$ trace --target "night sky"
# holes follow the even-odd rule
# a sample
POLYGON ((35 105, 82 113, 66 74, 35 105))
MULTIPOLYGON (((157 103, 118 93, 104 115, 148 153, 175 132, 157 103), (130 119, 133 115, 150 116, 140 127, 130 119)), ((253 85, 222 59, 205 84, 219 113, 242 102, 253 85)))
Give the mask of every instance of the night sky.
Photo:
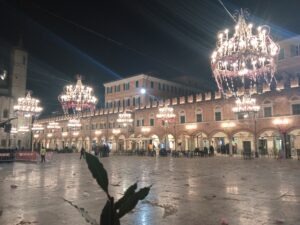
MULTIPOLYGON (((233 28, 233 22, 218 0, 152 0, 94 1, 50 1, 26 0, 20 1, 0 0, 0 41, 16 45, 21 35, 23 39, 23 45, 30 55, 29 62, 27 88, 34 91, 34 96, 41 98, 46 114, 60 109, 57 97, 61 92, 64 85, 75 81, 75 74, 82 74, 85 78, 84 82, 93 86, 100 101, 99 107, 103 102, 103 82, 114 80, 140 73, 150 73, 161 78, 172 79, 178 76, 187 75, 198 79, 209 88, 215 88, 215 84, 211 74, 209 59, 215 45, 217 31, 227 28, 233 28)), ((222 0, 231 13, 240 8, 246 8, 251 13, 249 20, 255 24, 266 24, 271 26, 271 31, 275 40, 297 35, 300 31, 299 23, 300 19, 300 4, 299 0, 282 1, 278 0, 222 0)))

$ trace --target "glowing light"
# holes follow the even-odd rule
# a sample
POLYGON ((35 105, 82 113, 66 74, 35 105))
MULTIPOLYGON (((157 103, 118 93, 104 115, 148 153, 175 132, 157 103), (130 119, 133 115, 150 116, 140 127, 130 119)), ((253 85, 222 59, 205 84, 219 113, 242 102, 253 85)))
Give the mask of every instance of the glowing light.
POLYGON ((40 131, 44 130, 44 127, 40 124, 33 124, 32 130, 35 131, 40 131))
POLYGON ((173 108, 169 106, 165 105, 164 107, 159 108, 159 113, 155 116, 160 119, 161 119, 166 122, 168 122, 176 117, 176 115, 174 113, 174 108, 173 108))
POLYGON ((30 130, 28 126, 20 126, 20 129, 19 127, 18 132, 29 132, 30 130))
POLYGON ((62 106, 64 113, 67 114, 71 111, 74 113, 78 112, 87 111, 94 111, 98 100, 94 95, 93 93, 93 89, 91 87, 83 85, 81 76, 77 76, 77 83, 74 85, 69 85, 65 86, 63 92, 58 98, 62 106))
POLYGON ((184 127, 188 130, 192 130, 197 128, 197 125, 195 124, 189 124, 184 127))
POLYGON ((79 119, 70 119, 68 122, 67 126, 71 128, 76 128, 81 127, 81 124, 79 119))
POLYGON ((237 125, 233 122, 225 122, 221 124, 221 127, 224 128, 232 128, 236 126, 237 125))
POLYGON ((243 113, 258 112, 260 109, 260 105, 259 107, 256 103, 256 99, 252 98, 248 95, 244 95, 242 98, 238 98, 235 103, 237 104, 232 108, 232 110, 233 112, 238 113, 243 113))
POLYGON ((62 135, 64 137, 68 136, 68 132, 63 132, 62 135))
POLYGON ((113 129, 112 132, 114 134, 119 134, 120 133, 120 129, 113 129))
POLYGON ((40 101, 38 99, 34 98, 31 97, 31 92, 27 92, 27 93, 24 99, 24 97, 18 98, 17 102, 19 103, 13 107, 15 111, 16 111, 20 114, 24 115, 25 117, 29 117, 34 116, 40 113, 43 109, 43 108, 39 106, 40 101))
POLYGON ((14 127, 12 128, 10 133, 13 134, 19 133, 18 132, 18 130, 14 127))
POLYGON ((34 134, 34 138, 39 138, 39 134, 34 134))
POLYGON ((95 132, 95 136, 96 134, 97 136, 103 133, 102 132, 101 130, 96 130, 95 132))
POLYGON ((128 124, 129 126, 133 121, 132 117, 131 119, 132 115, 132 114, 127 111, 122 112, 124 113, 119 113, 118 116, 117 122, 122 124, 125 128, 128 124))
POLYGON ((143 87, 140 91, 141 94, 145 94, 146 93, 146 89, 144 88, 143 87))
POLYGON ((54 135, 52 133, 48 133, 47 136, 48 137, 52 137, 54 135))
POLYGON ((286 118, 277 118, 273 120, 273 124, 276 125, 285 125, 289 124, 289 120, 286 118))
POLYGON ((227 35, 219 34, 216 47, 211 58, 211 65, 214 77, 218 86, 219 90, 225 94, 228 90, 236 94, 238 88, 244 88, 245 90, 255 88, 257 83, 261 82, 265 82, 270 85, 274 78, 274 74, 276 70, 275 59, 279 52, 279 46, 275 43, 274 43, 269 34, 269 27, 265 26, 257 28, 257 32, 253 33, 253 24, 247 24, 242 10, 239 15, 234 34, 230 37, 226 28, 225 33, 227 35))
POLYGON ((141 130, 141 132, 145 133, 150 132, 151 128, 149 127, 142 127, 141 130))
POLYGON ((79 134, 79 132, 73 132, 72 135, 74 136, 78 136, 79 134))
POLYGON ((49 122, 49 124, 47 126, 48 129, 60 129, 61 127, 60 128, 59 123, 55 122, 49 122))

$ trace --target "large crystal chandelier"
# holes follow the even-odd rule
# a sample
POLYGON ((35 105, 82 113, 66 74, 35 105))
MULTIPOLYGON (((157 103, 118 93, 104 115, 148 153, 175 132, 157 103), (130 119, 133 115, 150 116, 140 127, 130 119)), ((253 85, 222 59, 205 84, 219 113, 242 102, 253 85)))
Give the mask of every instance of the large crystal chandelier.
POLYGON ((124 113, 119 113, 118 116, 117 122, 121 124, 125 127, 133 122, 132 115, 130 112, 126 111, 122 112, 124 113))
POLYGON ((75 114, 79 112, 88 111, 94 111, 98 100, 94 95, 93 92, 93 88, 90 87, 82 84, 82 80, 81 76, 77 76, 77 83, 74 85, 68 85, 64 87, 63 94, 59 95, 58 99, 62 106, 64 113, 67 114, 71 113, 75 114))
POLYGON ((60 129, 61 128, 58 122, 49 122, 47 126, 48 129, 60 129))
POLYGON ((80 128, 81 126, 80 120, 78 119, 70 119, 68 122, 67 126, 70 128, 80 128))
POLYGON ((247 25, 244 14, 242 9, 238 16, 234 32, 231 37, 229 29, 227 29, 219 33, 215 51, 212 53, 211 62, 212 71, 217 84, 220 91, 224 93, 229 91, 236 95, 237 89, 241 88, 250 90, 257 87, 255 86, 259 83, 267 83, 270 85, 274 78, 274 74, 276 70, 275 58, 279 52, 279 46, 275 43, 273 41, 270 36, 270 28, 266 25, 255 28, 252 24, 248 23, 247 25))
POLYGON ((157 115, 156 116, 157 118, 162 120, 166 123, 167 123, 174 119, 176 116, 174 112, 174 108, 173 108, 169 106, 165 105, 164 107, 159 108, 159 111, 157 115))
POLYGON ((237 99, 235 103, 237 104, 232 108, 232 110, 234 113, 240 113, 244 114, 251 113, 251 112, 256 113, 260 110, 260 105, 259 107, 256 103, 256 99, 250 97, 252 96, 249 95, 245 95, 242 97, 237 99))
POLYGON ((43 108, 39 106, 40 101, 38 99, 34 98, 31 97, 31 93, 32 92, 28 91, 25 97, 18 98, 18 102, 17 105, 14 105, 14 110, 17 111, 18 114, 21 114, 25 116, 25 117, 29 117, 34 116, 40 113, 43 109, 43 108))
POLYGON ((39 124, 33 124, 32 129, 31 127, 32 131, 40 131, 44 130, 44 129, 43 125, 39 124))

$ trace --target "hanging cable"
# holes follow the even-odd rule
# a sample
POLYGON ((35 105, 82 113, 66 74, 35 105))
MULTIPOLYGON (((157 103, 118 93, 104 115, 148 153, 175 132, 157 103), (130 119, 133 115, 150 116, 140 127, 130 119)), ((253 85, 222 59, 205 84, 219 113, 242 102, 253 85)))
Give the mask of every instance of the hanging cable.
POLYGON ((235 18, 234 17, 225 6, 223 2, 221 1, 223 0, 218 0, 221 5, 222 5, 225 10, 234 21, 235 22, 237 22, 235 18))

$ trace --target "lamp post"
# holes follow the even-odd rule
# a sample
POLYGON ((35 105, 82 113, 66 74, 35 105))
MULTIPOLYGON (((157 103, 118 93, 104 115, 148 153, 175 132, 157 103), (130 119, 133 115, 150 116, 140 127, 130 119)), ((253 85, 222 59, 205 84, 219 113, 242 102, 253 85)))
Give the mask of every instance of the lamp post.
MULTIPOLYGON (((18 116, 22 116, 24 118, 30 118, 30 129, 28 126, 28 131, 30 131, 30 148, 31 152, 33 150, 32 147, 33 132, 31 128, 33 127, 33 122, 34 124, 35 117, 41 113, 43 109, 39 104, 40 104, 40 100, 31 97, 31 93, 32 92, 28 91, 25 97, 18 98, 17 103, 13 108, 17 112, 18 116)), ((23 132, 25 131, 20 131, 23 132)))
POLYGON ((290 158, 290 149, 287 149, 287 144, 286 146, 287 140, 287 125, 289 124, 289 120, 286 118, 277 118, 273 120, 273 124, 277 126, 278 126, 279 131, 281 136, 282 142, 283 151, 283 155, 286 159, 289 158, 290 158))
MULTIPOLYGON (((167 146, 167 128, 170 122, 174 120, 176 116, 174 112, 174 108, 170 106, 166 105, 165 106, 158 109, 159 111, 157 115, 156 116, 157 118, 162 120, 165 133, 165 149, 167 146)), ((176 147, 176 143, 175 141, 175 145, 176 147)))
POLYGON ((257 144, 257 115, 261 107, 256 104, 256 100, 255 98, 251 98, 250 94, 246 95, 242 96, 242 98, 238 98, 235 103, 235 105, 232 109, 232 111, 238 115, 242 115, 244 118, 248 118, 250 114, 251 115, 253 116, 252 118, 254 122, 254 143, 255 157, 258 157, 257 144))
MULTIPOLYGON (((127 134, 128 137, 129 135, 129 131, 131 124, 132 126, 133 121, 134 121, 132 117, 132 113, 128 110, 126 110, 122 113, 119 113, 118 116, 117 122, 124 128, 126 128, 127 134)), ((124 143, 125 147, 124 145, 124 150, 127 151, 127 149, 126 136, 125 138, 124 143)))

